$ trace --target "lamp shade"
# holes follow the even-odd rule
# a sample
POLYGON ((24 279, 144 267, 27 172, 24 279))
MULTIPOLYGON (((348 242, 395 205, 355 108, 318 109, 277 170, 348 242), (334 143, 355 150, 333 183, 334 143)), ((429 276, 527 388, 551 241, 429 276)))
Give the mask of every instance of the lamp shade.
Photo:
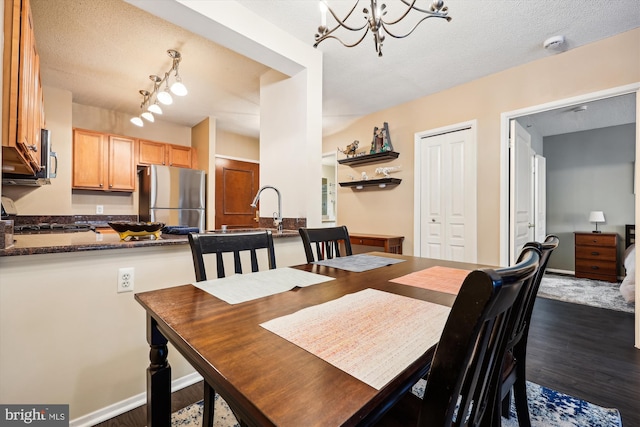
POLYGON ((589 215, 589 222, 594 222, 596 223, 601 222, 605 222, 605 219, 603 211, 591 211, 589 215))

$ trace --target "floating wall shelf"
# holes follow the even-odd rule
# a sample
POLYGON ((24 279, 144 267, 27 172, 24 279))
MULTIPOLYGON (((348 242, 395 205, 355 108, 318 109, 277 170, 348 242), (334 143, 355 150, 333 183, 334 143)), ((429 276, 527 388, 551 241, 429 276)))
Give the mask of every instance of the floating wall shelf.
POLYGON ((380 179, 376 179, 355 181, 341 182, 340 185, 342 187, 351 187, 354 189, 358 190, 362 189, 366 187, 372 187, 385 188, 390 186, 394 186, 400 184, 402 180, 398 178, 384 178, 380 179))
POLYGON ((390 151, 386 151, 388 152, 383 152, 365 155, 361 155, 338 160, 339 165, 340 164, 353 166, 357 165, 392 160, 398 158, 400 152, 390 151))

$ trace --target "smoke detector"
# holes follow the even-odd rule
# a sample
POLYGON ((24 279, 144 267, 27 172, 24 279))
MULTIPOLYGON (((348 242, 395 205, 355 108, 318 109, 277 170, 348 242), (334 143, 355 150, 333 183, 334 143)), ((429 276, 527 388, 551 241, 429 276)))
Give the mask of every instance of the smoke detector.
POLYGON ((543 46, 545 49, 550 50, 561 50, 565 44, 565 40, 564 36, 560 35, 558 36, 554 36, 549 38, 544 41, 543 46))

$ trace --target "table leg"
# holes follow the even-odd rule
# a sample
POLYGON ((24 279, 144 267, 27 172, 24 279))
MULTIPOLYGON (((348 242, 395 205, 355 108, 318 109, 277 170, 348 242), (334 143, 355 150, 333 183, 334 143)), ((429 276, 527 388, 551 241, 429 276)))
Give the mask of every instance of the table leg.
POLYGON ((149 358, 151 363, 147 369, 147 427, 170 427, 171 423, 171 369, 167 359, 168 351, 167 340, 157 328, 157 322, 149 315, 147 315, 147 340, 150 346, 149 358))

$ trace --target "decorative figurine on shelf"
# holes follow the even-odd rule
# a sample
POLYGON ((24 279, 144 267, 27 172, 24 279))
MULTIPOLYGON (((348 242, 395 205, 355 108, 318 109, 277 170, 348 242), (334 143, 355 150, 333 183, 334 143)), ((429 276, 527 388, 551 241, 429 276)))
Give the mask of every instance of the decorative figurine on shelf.
POLYGON ((357 149, 359 145, 359 141, 358 140, 354 140, 354 142, 346 146, 344 150, 340 149, 338 146, 337 150, 344 154, 349 158, 350 153, 352 158, 354 155, 355 157, 357 149))
POLYGON ((373 139, 371 144, 370 153, 371 154, 379 153, 389 151, 393 151, 393 147, 391 141, 389 133, 388 123, 385 121, 382 128, 374 127, 373 135, 373 139))
POLYGON ((375 173, 378 175, 384 175, 385 178, 388 178, 390 173, 400 171, 402 167, 398 166, 395 166, 391 167, 380 167, 376 168, 375 173))
POLYGON ((365 173, 367 172, 362 172, 361 176, 361 180, 365 181, 370 179, 369 178, 367 174, 365 173))

